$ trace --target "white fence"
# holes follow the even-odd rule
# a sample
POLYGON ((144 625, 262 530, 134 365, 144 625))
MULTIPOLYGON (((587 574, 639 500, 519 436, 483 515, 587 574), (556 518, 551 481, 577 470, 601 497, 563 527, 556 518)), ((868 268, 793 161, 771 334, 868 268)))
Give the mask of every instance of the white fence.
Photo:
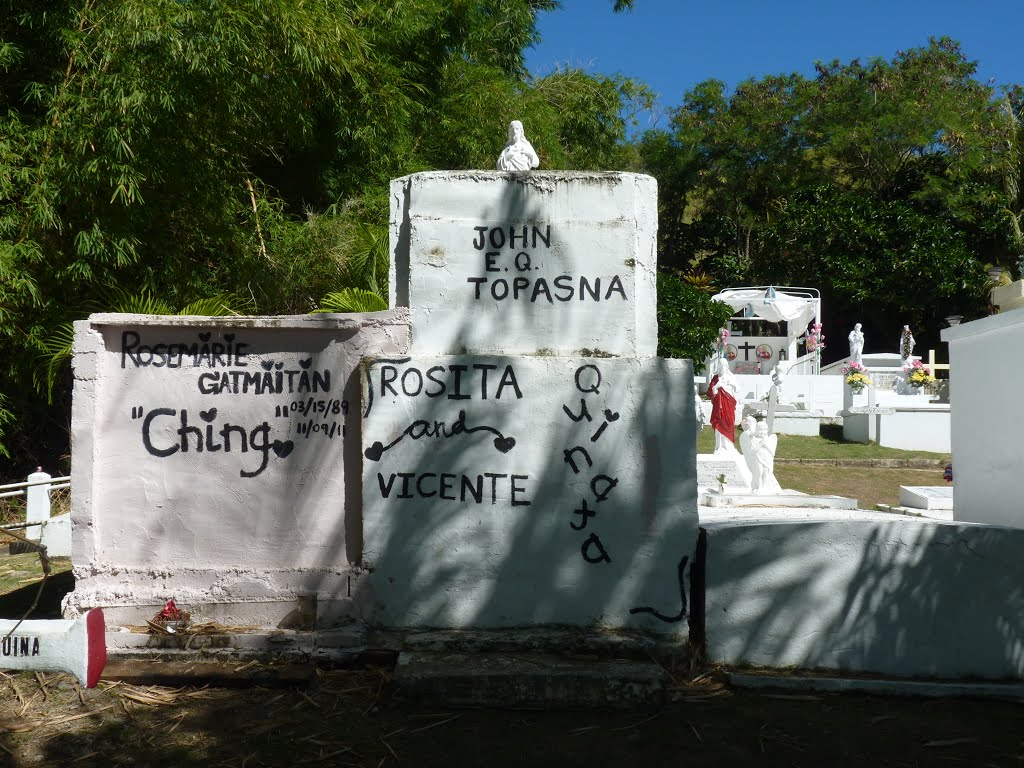
POLYGON ((51 518, 51 506, 50 495, 52 491, 70 488, 70 476, 54 477, 38 468, 23 482, 0 485, 0 498, 26 496, 26 516, 24 529, 26 538, 46 545, 48 554, 55 557, 69 557, 71 553, 70 528, 70 519, 68 513, 51 518))

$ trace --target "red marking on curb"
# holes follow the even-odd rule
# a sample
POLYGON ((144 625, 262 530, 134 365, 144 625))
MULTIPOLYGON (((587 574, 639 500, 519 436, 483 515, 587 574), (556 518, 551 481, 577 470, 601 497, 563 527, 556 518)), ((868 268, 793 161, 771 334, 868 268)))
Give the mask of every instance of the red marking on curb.
POLYGON ((105 619, 101 609, 91 609, 86 616, 87 665, 86 688, 95 688, 106 664, 105 629, 105 619))

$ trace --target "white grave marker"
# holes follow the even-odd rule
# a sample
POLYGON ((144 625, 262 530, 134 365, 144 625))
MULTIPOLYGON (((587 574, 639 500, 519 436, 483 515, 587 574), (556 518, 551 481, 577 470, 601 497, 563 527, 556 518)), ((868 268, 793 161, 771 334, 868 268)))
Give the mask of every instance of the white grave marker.
POLYGON ((70 673, 88 688, 95 687, 106 663, 105 626, 103 611, 94 608, 75 620, 31 620, 19 622, 15 620, 0 620, 0 668, 9 670, 54 671, 70 673))

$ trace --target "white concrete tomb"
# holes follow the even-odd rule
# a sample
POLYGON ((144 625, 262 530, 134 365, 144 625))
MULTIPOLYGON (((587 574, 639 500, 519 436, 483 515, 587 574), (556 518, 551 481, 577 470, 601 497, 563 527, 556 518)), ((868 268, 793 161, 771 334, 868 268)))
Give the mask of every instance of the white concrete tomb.
POLYGON ((371 360, 365 370, 363 432, 364 564, 371 572, 376 622, 387 627, 495 628, 550 624, 641 629, 686 638, 689 565, 693 562, 697 531, 694 406, 691 363, 687 360, 602 358, 465 356, 424 357, 371 360))
POLYGON ((953 478, 956 500, 954 515, 956 520, 1003 525, 1024 528, 1024 505, 1021 500, 1024 477, 1024 452, 1014 418, 1006 419, 1007 410, 1013 413, 1020 399, 1021 383, 1024 379, 1024 358, 1018 352, 1024 348, 1024 310, 1013 309, 942 330, 942 340, 949 342, 951 431, 953 478))
POLYGON ((75 325, 72 492, 73 557, 76 586, 68 600, 65 616, 87 607, 105 607, 110 624, 142 624, 170 597, 200 615, 227 623, 274 626, 292 610, 299 595, 319 595, 320 623, 330 625, 329 610, 351 614, 349 595, 357 592, 358 576, 351 564, 359 560, 358 365, 367 352, 401 354, 407 350, 408 334, 404 311, 349 316, 319 315, 277 318, 96 315, 75 325))
POLYGON ((420 173, 395 180, 391 184, 391 306, 409 306, 414 354, 490 353, 650 356, 657 352, 656 273, 657 189, 653 177, 624 173, 577 173, 541 171, 520 174, 474 171, 420 173))

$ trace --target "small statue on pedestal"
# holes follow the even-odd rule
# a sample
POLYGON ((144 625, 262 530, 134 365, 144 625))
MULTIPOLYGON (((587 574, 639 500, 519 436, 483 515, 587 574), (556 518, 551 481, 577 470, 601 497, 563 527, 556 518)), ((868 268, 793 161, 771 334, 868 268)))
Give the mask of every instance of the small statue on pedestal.
POLYGON ((714 455, 737 454, 734 442, 735 414, 738 392, 738 384, 728 365, 728 361, 719 357, 716 371, 709 383, 708 392, 712 405, 711 424, 715 430, 714 455))
POLYGON ((863 364, 862 358, 865 340, 865 336, 861 329, 863 324, 857 322, 849 335, 850 355, 850 362, 855 362, 859 364, 863 364))
POLYGON ((757 462, 754 453, 752 442, 755 436, 757 425, 757 421, 753 415, 747 415, 742 420, 741 424, 742 428, 742 432, 740 436, 740 449, 752 479, 756 477, 758 472, 757 462))
POLYGON ((758 422, 755 434, 751 441, 751 446, 755 463, 752 468, 752 492, 757 495, 767 495, 781 493, 781 487, 774 475, 774 460, 777 447, 778 435, 769 434, 766 422, 758 422))
POLYGON ((522 123, 514 119, 510 124, 508 130, 508 141, 497 161, 497 170, 502 171, 528 171, 539 167, 539 158, 531 143, 526 139, 522 123))
POLYGON ((916 341, 913 336, 909 325, 904 325, 900 341, 900 356, 905 366, 907 361, 911 358, 916 341))
POLYGON ((785 377, 786 368, 784 367, 784 363, 780 359, 776 364, 771 373, 771 377, 776 393, 776 402, 780 403, 784 402, 783 393, 783 385, 785 377))

